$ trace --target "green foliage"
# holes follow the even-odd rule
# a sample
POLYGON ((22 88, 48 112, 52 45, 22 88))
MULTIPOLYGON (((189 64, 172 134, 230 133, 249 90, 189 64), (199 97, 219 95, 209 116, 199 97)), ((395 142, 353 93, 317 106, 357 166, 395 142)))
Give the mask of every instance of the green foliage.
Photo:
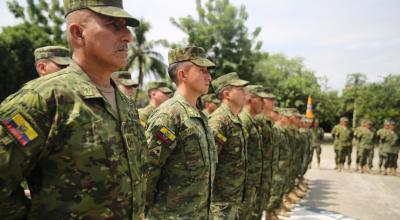
POLYGON ((0 101, 12 93, 16 92, 23 84, 32 79, 38 77, 34 65, 34 59, 33 50, 39 47, 53 45, 66 45, 65 38, 61 27, 64 21, 62 13, 62 9, 59 4, 58 0, 53 0, 49 3, 44 0, 35 1, 33 0, 27 0, 27 9, 23 8, 16 0, 6 2, 8 7, 17 19, 20 19, 22 23, 15 26, 4 27, 0 35, 0 61, 0 77, 3 79, 0 83, 0 101))
POLYGON ((319 80, 315 75, 313 71, 309 70, 304 66, 303 59, 298 57, 292 58, 288 58, 282 54, 273 54, 268 56, 264 55, 260 61, 256 64, 254 72, 254 78, 257 78, 259 83, 271 89, 271 90, 277 97, 277 105, 281 107, 297 107, 301 113, 305 113, 307 106, 307 99, 310 94, 313 98, 313 109, 314 115, 322 121, 322 126, 328 129, 335 123, 337 108, 339 100, 337 92, 331 91, 322 91, 319 80))
POLYGON ((140 25, 133 30, 135 37, 134 43, 130 45, 129 50, 129 54, 127 67, 124 69, 131 71, 137 69, 139 73, 138 80, 139 84, 142 85, 144 76, 148 74, 153 74, 154 77, 158 78, 162 78, 166 76, 166 66, 163 62, 163 58, 161 54, 155 50, 155 46, 156 47, 162 44, 162 41, 146 41, 146 35, 151 27, 149 23, 141 19, 140 21, 140 25))
MULTIPOLYGON (((359 88, 357 100, 358 111, 360 116, 358 119, 367 118, 372 120, 375 128, 379 128, 383 126, 383 122, 385 118, 390 118, 394 120, 398 123, 400 123, 400 75, 390 75, 384 78, 383 82, 377 83, 365 83, 361 86, 359 88)), ((352 92, 348 90, 344 90, 343 96, 347 96, 352 92)))
POLYGON ((6 27, 0 35, 0 57, 3 57, 0 60, 0 76, 3 80, 0 83, 0 100, 2 100, 10 94, 17 91, 22 85, 28 81, 37 77, 38 75, 34 66, 34 61, 33 50, 38 47, 45 45, 50 45, 51 41, 47 38, 42 36, 46 36, 46 32, 42 29, 36 26, 25 23, 12 27, 6 27))
POLYGON ((252 74, 255 64, 260 58, 259 50, 262 43, 256 40, 261 30, 258 26, 251 34, 245 25, 248 15, 244 6, 238 8, 231 4, 229 0, 209 0, 204 4, 199 0, 196 1, 198 18, 194 18, 190 15, 177 19, 171 18, 171 21, 174 25, 187 34, 187 38, 184 44, 200 46, 208 50, 212 60, 218 65, 215 71, 215 77, 234 71, 238 72, 239 76, 244 79, 253 80, 252 74))

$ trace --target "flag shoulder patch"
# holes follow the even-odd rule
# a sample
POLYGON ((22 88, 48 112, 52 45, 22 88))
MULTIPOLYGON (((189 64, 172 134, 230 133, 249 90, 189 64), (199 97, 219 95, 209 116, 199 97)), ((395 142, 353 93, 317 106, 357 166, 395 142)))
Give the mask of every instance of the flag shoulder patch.
POLYGON ((18 141, 22 146, 25 146, 38 137, 38 133, 37 132, 32 126, 20 113, 17 113, 2 121, 4 125, 8 130, 18 141))

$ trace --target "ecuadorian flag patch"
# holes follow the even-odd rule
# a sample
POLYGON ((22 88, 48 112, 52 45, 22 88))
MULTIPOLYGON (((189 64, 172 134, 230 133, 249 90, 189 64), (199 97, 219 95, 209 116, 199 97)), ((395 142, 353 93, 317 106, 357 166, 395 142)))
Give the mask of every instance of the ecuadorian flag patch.
POLYGON ((165 127, 161 127, 157 132, 157 137, 166 144, 169 145, 173 143, 175 141, 176 137, 174 133, 172 131, 165 127))
POLYGON ((227 139, 224 135, 218 132, 215 136, 215 138, 218 143, 222 145, 226 143, 227 139))
POLYGON ((15 138, 24 146, 26 145, 38 137, 38 134, 20 113, 18 113, 7 119, 3 121, 3 123, 15 138))

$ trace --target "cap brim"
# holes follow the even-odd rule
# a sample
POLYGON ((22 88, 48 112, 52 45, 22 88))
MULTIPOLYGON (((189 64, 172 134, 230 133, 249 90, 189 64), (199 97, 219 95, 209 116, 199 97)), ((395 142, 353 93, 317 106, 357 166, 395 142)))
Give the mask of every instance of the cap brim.
POLYGON ((256 95, 264 99, 264 98, 268 98, 269 96, 270 95, 264 92, 259 92, 254 94, 256 95))
POLYGON ((246 86, 251 82, 244 80, 239 79, 235 80, 232 82, 228 84, 232 86, 242 87, 246 86))
POLYGON ((67 66, 68 65, 72 62, 72 59, 68 57, 50 57, 49 59, 55 63, 59 65, 67 66))
POLYGON ((139 21, 127 12, 124 10, 120 8, 112 6, 101 6, 97 7, 90 7, 88 8, 96 12, 107 16, 121 18, 125 18, 127 26, 135 27, 139 25, 139 21))
POLYGON ((190 60, 193 63, 199 66, 204 67, 214 67, 216 66, 215 63, 214 63, 208 59, 199 57, 198 58, 190 60))
POLYGON ((126 86, 130 86, 137 87, 138 85, 139 84, 135 82, 135 81, 127 79, 119 79, 119 81, 122 85, 126 86))
POLYGON ((157 89, 159 90, 163 93, 169 94, 167 93, 173 93, 173 92, 170 88, 166 87, 161 87, 157 89))

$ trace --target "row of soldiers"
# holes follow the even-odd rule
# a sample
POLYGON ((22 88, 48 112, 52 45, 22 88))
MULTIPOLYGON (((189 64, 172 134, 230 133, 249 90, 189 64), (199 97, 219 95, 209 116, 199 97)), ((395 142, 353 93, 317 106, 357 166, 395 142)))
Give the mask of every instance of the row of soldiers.
MULTIPOLYGON (((216 94, 202 95, 200 103, 204 108, 202 112, 207 119, 212 131, 215 133, 214 138, 217 148, 218 162, 216 168, 212 206, 212 211, 214 219, 259 219, 262 213, 267 214, 269 219, 277 219, 279 215, 288 216, 287 212, 303 196, 308 187, 303 177, 310 163, 314 151, 317 151, 318 167, 320 162, 321 144, 323 137, 323 130, 319 128, 317 120, 311 121, 303 116, 295 109, 275 108, 275 96, 261 86, 251 85, 247 81, 239 79, 237 73, 230 73, 212 81, 216 94)), ((173 96, 173 92, 165 82, 154 82, 147 83, 147 93, 150 103, 139 111, 140 124, 145 127, 151 114, 163 103, 173 96)), ((44 63, 50 64, 63 60, 63 64, 68 65, 68 49, 60 47, 51 46, 37 49, 35 55, 37 67, 44 63)), ((127 97, 134 97, 134 89, 139 85, 132 80, 129 72, 122 71, 111 74, 113 78, 127 97)), ((38 70, 47 68, 37 68, 40 77, 53 72, 38 70)), ((182 54, 175 54, 174 57, 187 56, 184 50, 182 54)), ((201 48, 189 48, 192 50, 201 48)), ((157 116, 155 120, 160 120, 157 116)))
POLYGON ((373 167, 374 149, 377 144, 379 148, 379 171, 385 175, 389 174, 396 175, 397 171, 397 162, 400 148, 398 142, 398 136, 395 129, 396 128, 394 120, 386 119, 382 128, 375 132, 372 126, 371 120, 367 119, 362 119, 359 127, 353 130, 349 128, 349 121, 347 117, 342 117, 339 124, 334 127, 331 132, 334 139, 336 168, 339 172, 343 170, 346 159, 349 170, 352 162, 352 150, 354 146, 357 150, 356 155, 356 171, 362 173, 371 171, 373 167))
MULTIPOLYGON (((123 9, 122 0, 64 0, 67 37, 73 55, 68 65, 56 65, 60 70, 28 82, 20 90, 6 98, 0 105, 0 219, 214 219, 259 219, 263 210, 269 212, 271 218, 277 218, 279 208, 288 208, 302 196, 307 187, 304 175, 310 162, 311 143, 310 122, 301 123, 301 115, 294 109, 276 109, 267 107, 274 98, 261 87, 240 79, 236 73, 228 73, 212 81, 209 69, 216 65, 207 58, 205 49, 198 47, 175 48, 168 53, 168 74, 176 86, 176 92, 151 112, 147 120, 140 121, 135 101, 124 94, 120 86, 124 81, 129 83, 130 78, 121 81, 111 77, 114 72, 127 66, 128 44, 134 40, 127 26, 136 27, 140 22, 123 9), (200 96, 209 92, 210 81, 221 101, 221 105, 206 118, 197 104, 200 96), (20 184, 26 179, 32 198, 27 199, 20 184)), ((45 59, 45 55, 35 63, 45 59)))
MULTIPOLYGON (((248 81, 240 79, 236 73, 228 73, 216 79, 211 82, 216 94, 209 94, 201 97, 201 103, 204 108, 202 112, 214 135, 217 151, 218 162, 216 166, 212 206, 213 219, 259 219, 264 210, 269 219, 277 219, 279 215, 288 216, 287 212, 303 196, 308 187, 303 177, 311 161, 313 150, 317 151, 319 165, 323 130, 319 128, 317 119, 313 122, 302 115, 295 109, 275 108, 275 96, 262 86, 250 85, 248 81)), ((142 124, 146 126, 146 131, 152 131, 155 122, 159 123, 160 117, 157 113, 158 108, 165 110, 170 107, 168 103, 163 104, 170 96, 172 92, 164 82, 148 82, 148 95, 150 102, 147 106, 139 110, 139 117, 142 124)), ((183 50, 181 55, 171 55, 174 57, 187 56, 183 50)), ((170 64, 175 61, 170 59, 170 64)))

